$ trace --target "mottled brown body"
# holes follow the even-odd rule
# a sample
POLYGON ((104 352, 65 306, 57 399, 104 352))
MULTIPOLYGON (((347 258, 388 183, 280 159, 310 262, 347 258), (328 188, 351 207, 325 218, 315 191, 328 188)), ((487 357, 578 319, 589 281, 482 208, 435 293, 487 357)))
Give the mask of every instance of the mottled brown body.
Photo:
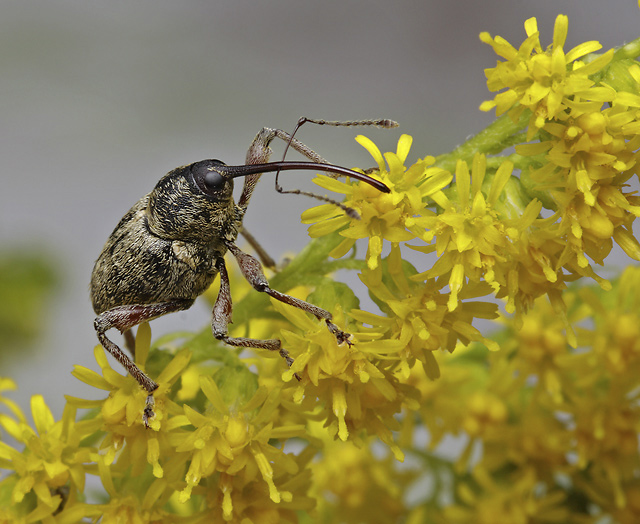
MULTIPOLYGON (((271 289, 257 260, 240 250, 235 244, 238 234, 242 232, 242 221, 254 188, 262 173, 293 169, 318 170, 352 177, 365 182, 384 192, 390 192, 384 184, 366 175, 326 163, 323 158, 287 133, 278 129, 262 128, 247 151, 246 166, 228 166, 217 160, 206 160, 177 168, 162 177, 152 192, 138 201, 121 220, 108 239, 93 269, 90 287, 92 304, 97 315, 94 324, 99 341, 129 372, 148 393, 143 419, 145 426, 153 415, 153 393, 158 387, 105 333, 113 327, 132 338, 129 330, 136 325, 169 313, 189 308, 197 297, 207 289, 219 273, 220 277, 220 291, 212 312, 212 331, 214 336, 232 346, 265 349, 279 352, 290 366, 293 361, 279 339, 261 340, 228 336, 228 325, 231 321, 232 303, 224 257, 228 251, 234 256, 244 276, 257 291, 263 292, 280 301, 303 310, 324 321, 339 343, 349 342, 349 335, 333 325, 331 314, 321 308, 271 289), (269 162, 271 141, 277 136, 314 162, 269 162), (233 178, 244 177, 243 191, 237 204, 233 200, 233 178)), ((395 127, 387 120, 338 123, 321 121, 315 123, 333 125, 372 125, 382 127, 395 127)), ((264 252, 248 233, 246 237, 260 255, 264 252)), ((356 212, 336 203, 349 212, 356 212)))
POLYGON ((98 315, 117 306, 166 302, 178 299, 194 300, 208 288, 218 273, 214 262, 228 251, 225 242, 234 242, 238 234, 240 213, 232 200, 212 201, 198 195, 198 187, 189 187, 189 181, 185 173, 189 166, 176 169, 163 177, 153 192, 140 199, 123 218, 110 236, 94 266, 91 282, 91 296, 94 310, 98 315), (175 195, 188 195, 188 201, 175 195), (194 203, 200 207, 196 211, 194 203))

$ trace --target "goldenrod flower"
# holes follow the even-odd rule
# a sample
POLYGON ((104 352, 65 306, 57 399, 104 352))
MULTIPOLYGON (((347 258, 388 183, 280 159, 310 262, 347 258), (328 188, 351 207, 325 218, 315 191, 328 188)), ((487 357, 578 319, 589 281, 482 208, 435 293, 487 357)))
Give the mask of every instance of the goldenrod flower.
MULTIPOLYGON (((294 400, 310 411, 314 411, 323 418, 331 434, 345 442, 350 436, 357 439, 359 432, 364 431, 377 436, 391 448, 397 459, 402 460, 403 454, 393 439, 390 428, 398 427, 393 417, 406 405, 415 405, 413 390, 402 384, 387 367, 393 363, 402 347, 401 340, 378 340, 381 336, 374 332, 360 331, 349 328, 352 334, 351 345, 345 343, 338 345, 335 337, 325 327, 298 310, 272 300, 273 307, 289 320, 300 331, 281 330, 282 338, 295 360, 291 368, 285 375, 290 379, 294 373, 308 378, 309 382, 300 384, 294 396, 294 400)), ((343 316, 337 309, 334 321, 339 326, 343 324, 343 316)))
POLYGON ((356 209, 361 219, 348 218, 338 207, 329 204, 316 207, 304 212, 302 216, 303 223, 318 222, 309 228, 309 234, 313 237, 325 235, 338 230, 345 240, 330 253, 332 257, 341 257, 352 248, 357 239, 368 238, 367 264, 370 269, 376 269, 379 264, 384 240, 394 243, 408 241, 421 234, 421 227, 416 225, 414 217, 423 215, 425 211, 424 198, 439 192, 452 180, 451 174, 441 169, 429 166, 434 163, 434 157, 427 157, 407 169, 404 165, 412 143, 412 137, 403 134, 398 142, 397 153, 385 153, 384 157, 372 141, 361 135, 355 139, 369 151, 378 166, 377 176, 392 190, 387 194, 381 193, 367 184, 360 182, 349 184, 325 176, 317 177, 316 183, 326 189, 347 195, 343 205, 356 209), (385 164, 385 158, 389 166, 388 171, 385 164))
POLYGON ((186 485, 179 498, 183 502, 189 499, 193 490, 205 479, 220 473, 223 513, 227 519, 234 513, 231 487, 234 483, 231 477, 240 476, 242 486, 260 477, 268 488, 269 496, 273 503, 292 500, 291 492, 278 489, 274 482, 274 466, 290 473, 297 473, 297 464, 293 457, 270 444, 270 439, 289 438, 303 434, 303 427, 298 425, 274 427, 272 418, 279 403, 277 390, 269 394, 263 387, 244 405, 227 407, 214 381, 209 377, 204 376, 199 380, 202 390, 211 404, 212 410, 205 414, 200 414, 188 406, 184 406, 184 417, 173 417, 173 425, 192 425, 196 430, 185 432, 175 432, 169 438, 177 453, 189 453, 190 463, 185 479, 186 485))
POLYGON ((389 454, 382 458, 375 456, 369 447, 360 448, 351 443, 337 442, 325 443, 324 459, 313 464, 314 480, 314 491, 319 503, 319 514, 330 512, 334 515, 334 521, 347 522, 366 522, 370 524, 397 522, 406 513, 405 494, 410 483, 418 474, 414 471, 398 471, 397 464, 389 454))
MULTIPOLYGON (((165 432, 160 431, 163 421, 170 412, 179 412, 180 408, 167 397, 172 386, 189 363, 190 353, 185 350, 178 352, 156 379, 159 385, 158 389, 154 392, 154 405, 155 417, 148 422, 153 431, 148 430, 142 420, 148 393, 129 375, 123 376, 112 368, 102 347, 97 345, 93 353, 102 371, 102 376, 86 368, 76 366, 73 375, 80 380, 90 385, 111 392, 105 400, 91 401, 68 397, 68 401, 73 405, 80 408, 100 408, 100 415, 92 419, 96 430, 107 430, 107 436, 99 447, 106 452, 106 460, 110 463, 116 459, 131 466, 134 474, 140 474, 147 464, 152 465, 154 477, 161 478, 165 474, 160 463, 160 448, 166 448, 164 441, 167 437, 165 432)), ((136 343, 137 363, 143 368, 148 354, 151 334, 147 322, 138 328, 136 343)))
POLYGON ((351 311, 351 316, 364 323, 371 325, 384 334, 385 338, 400 341, 402 349, 399 353, 401 360, 402 377, 406 380, 410 368, 416 359, 422 362, 428 376, 435 380, 440 374, 433 352, 440 350, 454 351, 458 341, 466 345, 473 341, 482 341, 493 350, 498 349, 496 344, 484 338, 472 324, 473 320, 478 318, 492 319, 497 317, 497 305, 493 303, 469 300, 490 293, 490 287, 486 285, 469 285, 465 283, 460 292, 464 299, 454 311, 450 311, 451 293, 441 291, 447 283, 436 279, 425 280, 419 275, 406 275, 402 268, 399 247, 393 246, 388 261, 388 269, 393 285, 378 281, 371 271, 365 271, 360 277, 372 294, 386 305, 386 316, 358 310, 351 311))
POLYGON ((31 410, 36 431, 27 425, 22 416, 18 422, 6 416, 0 419, 0 426, 17 441, 26 445, 22 452, 17 451, 4 442, 0 442, 0 465, 14 474, 4 479, 0 484, 6 486, 12 486, 9 504, 15 505, 15 517, 27 508, 29 515, 28 522, 49 517, 65 505, 62 494, 68 485, 73 490, 83 491, 85 482, 85 464, 91 461, 92 448, 79 445, 84 434, 75 422, 75 409, 69 406, 65 408, 62 419, 56 422, 42 395, 34 395, 31 400, 31 410), (32 494, 36 500, 35 504, 24 498, 32 494))
MULTIPOLYGON (((102 371, 102 376, 89 369, 79 366, 74 369, 73 375, 87 384, 109 392, 109 396, 103 401, 83 401, 79 399, 71 399, 77 407, 91 408, 100 407, 102 421, 106 428, 123 437, 148 434, 142 422, 142 416, 148 395, 130 375, 122 375, 113 369, 102 347, 97 345, 94 350, 94 356, 102 371)), ((166 398, 169 391, 189 362, 190 356, 189 351, 180 351, 155 379, 160 386, 153 392, 155 417, 148 422, 153 430, 158 431, 168 409, 180 410, 166 398)), ((148 322, 139 326, 136 338, 136 364, 144 369, 150 346, 151 334, 148 322)))
POLYGON ((509 475, 502 481, 497 480, 481 467, 476 467, 472 473, 472 482, 466 482, 459 487, 457 494, 460 501, 444 510, 444 517, 449 524, 470 524, 523 523, 536 519, 548 523, 565 524, 568 520, 569 510, 565 505, 566 495, 559 489, 548 491, 541 489, 533 471, 524 471, 509 475))
POLYGON ((498 115, 510 110, 511 117, 516 120, 524 109, 530 109, 532 113, 529 125, 529 140, 548 121, 553 120, 569 106, 569 97, 586 92, 595 82, 589 77, 607 65, 613 56, 613 50, 586 64, 577 61, 578 59, 601 48, 600 42, 592 41, 586 42, 577 46, 565 54, 563 47, 567 36, 568 26, 568 17, 560 14, 556 19, 552 44, 544 50, 540 42, 536 18, 530 18, 525 23, 525 30, 528 37, 518 50, 501 37, 492 38, 487 32, 481 33, 480 38, 483 42, 491 45, 496 53, 507 60, 500 62, 493 68, 486 69, 487 86, 490 91, 507 90, 500 93, 491 101, 484 102, 479 109, 487 111, 495 107, 498 115))
POLYGON ((298 515, 311 513, 315 505, 315 500, 309 496, 311 477, 307 464, 311 458, 310 453, 301 458, 297 458, 297 462, 300 466, 300 471, 294 474, 281 468, 274 470, 273 480, 287 495, 278 503, 273 502, 268 488, 262 479, 247 480, 245 476, 221 474, 219 478, 219 490, 209 490, 206 495, 204 508, 197 507, 186 520, 190 523, 201 524, 234 522, 260 524, 296 524, 300 521, 298 515))
POLYGON ((137 486, 133 483, 129 484, 123 492, 119 493, 114 484, 114 480, 111 476, 108 465, 101 462, 104 458, 98 458, 102 483, 110 497, 108 503, 94 505, 90 510, 99 511, 100 523, 109 524, 118 524, 124 522, 135 524, 160 523, 174 523, 183 522, 186 520, 162 508, 167 496, 162 496, 166 489, 166 483, 159 478, 149 486, 139 482, 137 486))
MULTIPOLYGON (((465 162, 459 161, 456 168, 455 199, 447 197, 444 193, 435 193, 431 197, 442 210, 434 216, 420 218, 416 220, 425 230, 420 237, 428 243, 435 239, 435 250, 439 258, 432 268, 415 276, 416 279, 433 278, 447 274, 450 293, 448 309, 452 311, 458 306, 458 295, 466 279, 477 282, 482 278, 491 285, 499 289, 501 283, 496 280, 496 266, 508 263, 514 252, 512 248, 513 243, 528 224, 520 225, 521 220, 510 220, 496 212, 496 206, 503 190, 511 176, 513 165, 506 160, 490 179, 486 197, 483 191, 486 173, 486 158, 482 155, 477 155, 474 160, 471 174, 465 162)), ((525 210, 524 218, 532 215, 525 210)), ((532 202, 530 206, 535 209, 536 204, 532 202)))
POLYGON ((639 112, 616 104, 609 108, 600 111, 601 103, 580 104, 580 110, 574 109, 572 115, 566 122, 548 123, 543 127, 551 139, 539 143, 516 147, 519 153, 529 155, 544 155, 547 164, 531 172, 531 179, 537 184, 537 188, 548 192, 555 202, 562 221, 560 235, 566 235, 571 239, 567 245, 576 266, 584 268, 588 265, 585 255, 601 264, 612 248, 612 239, 616 240, 630 256, 640 260, 640 246, 629 234, 630 227, 635 217, 640 216, 640 201, 633 191, 628 191, 626 187, 637 161, 637 151, 640 146, 640 133, 628 125, 635 122, 640 116, 639 112))

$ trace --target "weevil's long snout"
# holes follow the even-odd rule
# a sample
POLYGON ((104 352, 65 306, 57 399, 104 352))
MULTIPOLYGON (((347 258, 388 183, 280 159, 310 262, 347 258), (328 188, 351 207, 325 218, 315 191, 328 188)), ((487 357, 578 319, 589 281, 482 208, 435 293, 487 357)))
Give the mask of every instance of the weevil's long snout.
POLYGON ((367 175, 342 167, 330 164, 300 161, 279 161, 259 164, 236 166, 220 166, 219 172, 224 176, 230 178, 235 178, 260 173, 291 170, 308 170, 329 172, 351 177, 366 183, 384 193, 389 193, 390 189, 383 183, 367 175))

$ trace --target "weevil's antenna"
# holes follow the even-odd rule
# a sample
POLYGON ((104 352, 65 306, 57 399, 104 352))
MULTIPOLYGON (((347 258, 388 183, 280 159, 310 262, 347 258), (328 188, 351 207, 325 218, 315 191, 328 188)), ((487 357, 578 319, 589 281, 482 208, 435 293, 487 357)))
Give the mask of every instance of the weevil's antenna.
MULTIPOLYGON (((371 126, 386 129, 391 129, 399 126, 398 122, 388 119, 377 119, 344 121, 330 121, 319 119, 312 119, 305 117, 301 117, 298 121, 293 131, 290 135, 284 150, 282 160, 284 163, 286 155, 295 135, 300 127, 307 122, 319 125, 326 125, 340 127, 365 126, 371 126)), ((359 219, 360 217, 357 211, 331 198, 313 193, 297 189, 291 190, 284 190, 279 184, 279 178, 280 170, 277 170, 275 178, 275 187, 276 191, 282 194, 292 194, 303 195, 335 205, 344 211, 349 216, 355 219, 359 219)))

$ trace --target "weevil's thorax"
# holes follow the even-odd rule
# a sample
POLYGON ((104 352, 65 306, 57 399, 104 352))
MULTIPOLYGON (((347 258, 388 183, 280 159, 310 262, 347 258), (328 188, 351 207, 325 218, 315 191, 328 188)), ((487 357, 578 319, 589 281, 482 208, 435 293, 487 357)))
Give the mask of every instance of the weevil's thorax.
POLYGON ((201 168, 205 162, 220 162, 218 161, 204 161, 174 169, 162 178, 150 194, 147 216, 150 231, 158 237, 168 240, 177 240, 202 244, 215 244, 223 240, 234 241, 238 233, 241 219, 233 199, 233 182, 230 178, 213 189, 199 185, 193 174, 194 166, 201 168))

